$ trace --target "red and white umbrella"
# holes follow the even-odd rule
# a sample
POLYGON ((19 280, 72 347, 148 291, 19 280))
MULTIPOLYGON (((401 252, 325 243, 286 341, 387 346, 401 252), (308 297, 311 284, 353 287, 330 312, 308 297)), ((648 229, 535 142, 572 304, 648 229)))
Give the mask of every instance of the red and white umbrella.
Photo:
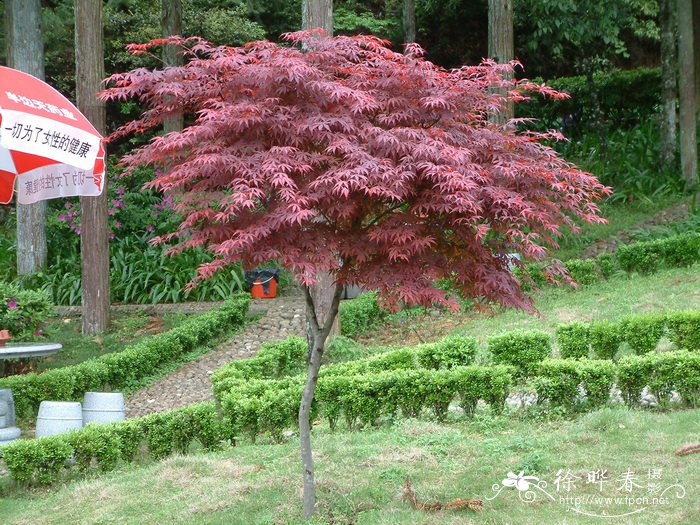
POLYGON ((42 81, 28 74, 9 68, 0 66, 0 203, 7 204, 11 199, 16 185, 18 203, 28 204, 47 199, 74 196, 99 196, 104 188, 105 174, 103 138, 74 105, 56 90, 42 81))

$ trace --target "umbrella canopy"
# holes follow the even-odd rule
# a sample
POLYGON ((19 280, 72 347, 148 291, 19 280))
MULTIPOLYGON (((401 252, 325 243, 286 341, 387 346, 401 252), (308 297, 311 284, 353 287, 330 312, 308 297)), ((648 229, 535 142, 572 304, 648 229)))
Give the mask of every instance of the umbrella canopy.
POLYGON ((0 66, 0 204, 10 202, 17 181, 18 203, 27 204, 53 198, 75 196, 95 196, 102 193, 105 175, 103 138, 74 105, 56 90, 42 81, 28 74, 9 68, 0 66))

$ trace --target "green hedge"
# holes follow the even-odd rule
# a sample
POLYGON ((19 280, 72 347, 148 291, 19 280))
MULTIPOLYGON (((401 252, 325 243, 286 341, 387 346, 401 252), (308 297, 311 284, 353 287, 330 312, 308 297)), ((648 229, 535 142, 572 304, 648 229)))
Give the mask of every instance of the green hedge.
POLYGON ((588 325, 582 322, 578 321, 560 325, 556 328, 556 336, 560 350, 560 354, 563 359, 567 359, 572 358, 576 359, 585 358, 589 356, 590 334, 590 329, 588 325))
POLYGON ((190 319, 172 330, 146 338, 117 353, 109 354, 71 366, 48 370, 42 373, 30 373, 0 379, 0 388, 12 388, 17 413, 24 417, 33 418, 42 400, 80 400, 86 391, 117 390, 124 389, 153 374, 161 367, 171 362, 181 359, 184 355, 230 329, 242 327, 245 321, 250 299, 248 294, 241 294, 228 301, 221 307, 190 319))
POLYGON ((537 330, 529 331, 514 331, 488 338, 488 347, 496 363, 511 365, 517 368, 521 374, 532 374, 536 369, 537 365, 551 354, 551 339, 548 333, 537 330))
POLYGON ((152 458, 161 459, 175 452, 185 453, 192 442, 197 441, 206 450, 215 450, 226 440, 232 439, 233 435, 227 421, 218 416, 214 403, 207 402, 120 422, 101 425, 91 424, 84 428, 67 433, 37 439, 13 441, 0 450, 11 476, 20 483, 27 485, 43 485, 53 483, 70 475, 75 471, 85 472, 96 469, 103 471, 113 470, 122 462, 132 462, 139 453, 145 452, 152 458), (69 458, 74 458, 74 462, 68 462, 69 458))
MULTIPOLYGON (((581 285, 590 285, 613 276, 616 272, 621 271, 628 273, 650 274, 663 267, 669 268, 686 267, 700 262, 700 233, 689 232, 662 239, 638 242, 620 246, 617 252, 601 254, 595 259, 580 260, 576 259, 567 261, 564 265, 571 277, 581 285)), ((527 291, 533 285, 540 287, 548 284, 544 270, 545 263, 532 263, 516 269, 515 273, 527 291)))
POLYGON ((539 403, 548 402, 552 405, 572 408, 585 402, 592 407, 598 407, 604 405, 609 399, 611 389, 615 381, 616 369, 613 363, 607 360, 565 359, 548 359, 538 365, 537 376, 534 381, 539 403))
MULTIPOLYGON (((607 120, 614 123, 617 128, 635 124, 650 118, 657 113, 661 100, 661 73, 659 68, 639 68, 631 70, 617 70, 605 73, 595 73, 594 77, 601 109, 607 120)), ((583 124, 586 125, 586 119, 593 104, 585 76, 554 78, 546 82, 548 86, 559 91, 564 91, 570 94, 572 98, 561 100, 539 97, 524 104, 516 105, 517 116, 538 119, 537 125, 538 129, 558 128, 562 117, 573 113, 579 108, 584 108, 583 124)), ((539 83, 543 79, 534 79, 539 83)))
POLYGON ((697 408, 700 397, 700 354, 683 351, 677 351, 640 356, 629 356, 621 359, 618 365, 617 382, 626 403, 630 406, 636 406, 640 401, 643 389, 647 386, 658 402, 662 406, 668 403, 671 391, 678 392, 685 404, 697 408))
POLYGON ((375 291, 361 293, 356 299, 341 302, 339 311, 341 332, 344 336, 352 338, 362 334, 379 325, 389 313, 378 305, 375 291))

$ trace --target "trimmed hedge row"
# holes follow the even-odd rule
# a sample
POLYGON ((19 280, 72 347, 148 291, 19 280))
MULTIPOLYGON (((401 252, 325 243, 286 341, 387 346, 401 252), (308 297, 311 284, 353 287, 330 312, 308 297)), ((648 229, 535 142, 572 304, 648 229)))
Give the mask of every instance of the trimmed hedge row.
MULTIPOLYGON (((473 363, 479 342, 474 338, 459 336, 448 336, 437 342, 382 353, 353 361, 326 365, 320 371, 320 376, 341 375, 356 375, 400 369, 407 369, 420 367, 434 369, 468 365, 473 363)), ((285 340, 264 344, 255 356, 249 359, 233 361, 215 371, 211 378, 215 397, 233 388, 241 381, 257 379, 278 379, 305 371, 308 348, 306 341, 297 336, 291 336, 285 340)))
POLYGON ((207 450, 217 450, 223 441, 233 438, 230 426, 225 419, 219 418, 213 401, 191 405, 183 408, 149 415, 141 418, 103 425, 91 424, 81 430, 38 439, 13 441, 0 450, 11 476, 20 483, 28 485, 43 485, 53 483, 77 470, 82 473, 95 469, 109 471, 117 467, 120 462, 132 462, 142 449, 153 459, 161 459, 175 452, 185 453, 192 442, 197 441, 207 450))
POLYGON ((589 323, 575 322, 559 325, 556 330, 556 336, 559 344, 561 357, 579 359, 588 357, 591 349, 598 359, 613 359, 622 342, 627 342, 637 355, 643 355, 654 351, 662 337, 667 335, 679 350, 700 351, 700 311, 679 311, 659 314, 641 314, 629 316, 616 323, 608 321, 601 321, 589 323))
MULTIPOLYGON (((341 415, 351 429, 358 424, 375 425, 381 417, 392 417, 399 411, 405 416, 417 416, 425 409, 430 409, 437 418, 445 418, 450 403, 456 396, 467 413, 472 414, 479 399, 483 399, 496 411, 502 410, 512 383, 512 367, 498 365, 489 367, 473 366, 460 366, 436 370, 417 368, 398 369, 355 375, 326 375, 319 378, 313 409, 313 417, 321 416, 328 419, 330 427, 334 430, 341 415)), ((301 396, 305 379, 300 376, 295 378, 239 382, 228 391, 218 393, 223 413, 230 423, 235 435, 246 433, 254 441, 259 434, 269 434, 274 439, 281 439, 283 430, 296 427, 301 396)))
MULTIPOLYGON (((700 262, 700 233, 688 232, 666 238, 620 245, 617 252, 600 254, 596 259, 573 259, 563 263, 571 278, 581 285, 590 285, 609 278, 619 270, 629 273, 650 274, 663 267, 670 268, 685 267, 700 262)), ((529 290, 533 285, 540 287, 551 284, 547 279, 544 269, 545 263, 532 263, 516 269, 515 273, 521 279, 524 289, 529 290)))
POLYGON ((188 320, 179 326, 166 332, 149 337, 129 346, 121 352, 109 354, 71 366, 48 370, 42 373, 30 373, 0 379, 0 388, 12 388, 17 413, 24 417, 34 417, 42 400, 80 400, 86 391, 104 391, 124 389, 156 372, 159 367, 179 359, 187 353, 211 340, 228 329, 242 327, 245 321, 250 299, 249 294, 241 294, 228 301, 221 307, 188 320))

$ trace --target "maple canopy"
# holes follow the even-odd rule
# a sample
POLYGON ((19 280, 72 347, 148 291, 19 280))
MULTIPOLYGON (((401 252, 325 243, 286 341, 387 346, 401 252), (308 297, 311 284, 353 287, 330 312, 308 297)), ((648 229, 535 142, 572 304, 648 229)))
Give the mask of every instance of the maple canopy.
POLYGON ((189 60, 185 66, 156 71, 140 69, 110 77, 102 97, 107 100, 137 99, 148 108, 141 117, 115 132, 113 138, 159 126, 167 116, 180 112, 197 116, 195 122, 181 132, 160 136, 122 159, 129 170, 146 163, 162 169, 148 185, 176 196, 177 210, 183 218, 179 230, 159 241, 176 242, 175 250, 205 245, 218 259, 199 268, 203 279, 224 265, 239 261, 249 268, 274 259, 294 273, 303 284, 311 284, 319 271, 330 272, 338 285, 355 284, 379 291, 388 303, 452 304, 444 292, 432 286, 438 278, 451 278, 466 296, 524 308, 531 306, 508 267, 511 253, 519 253, 523 260, 545 258, 565 224, 575 228, 572 218, 601 223, 595 201, 610 192, 592 175, 579 170, 542 143, 556 135, 519 132, 513 124, 500 126, 488 120, 506 101, 492 88, 505 87, 511 101, 527 100, 530 93, 565 96, 530 82, 504 80, 503 72, 513 67, 487 61, 478 66, 445 70, 422 58, 422 49, 411 43, 405 55, 388 49, 386 42, 371 36, 319 38, 312 30, 284 35, 287 46, 260 40, 241 47, 214 47, 199 38, 172 38, 129 47, 133 53, 149 53, 165 42, 179 45, 189 60))

